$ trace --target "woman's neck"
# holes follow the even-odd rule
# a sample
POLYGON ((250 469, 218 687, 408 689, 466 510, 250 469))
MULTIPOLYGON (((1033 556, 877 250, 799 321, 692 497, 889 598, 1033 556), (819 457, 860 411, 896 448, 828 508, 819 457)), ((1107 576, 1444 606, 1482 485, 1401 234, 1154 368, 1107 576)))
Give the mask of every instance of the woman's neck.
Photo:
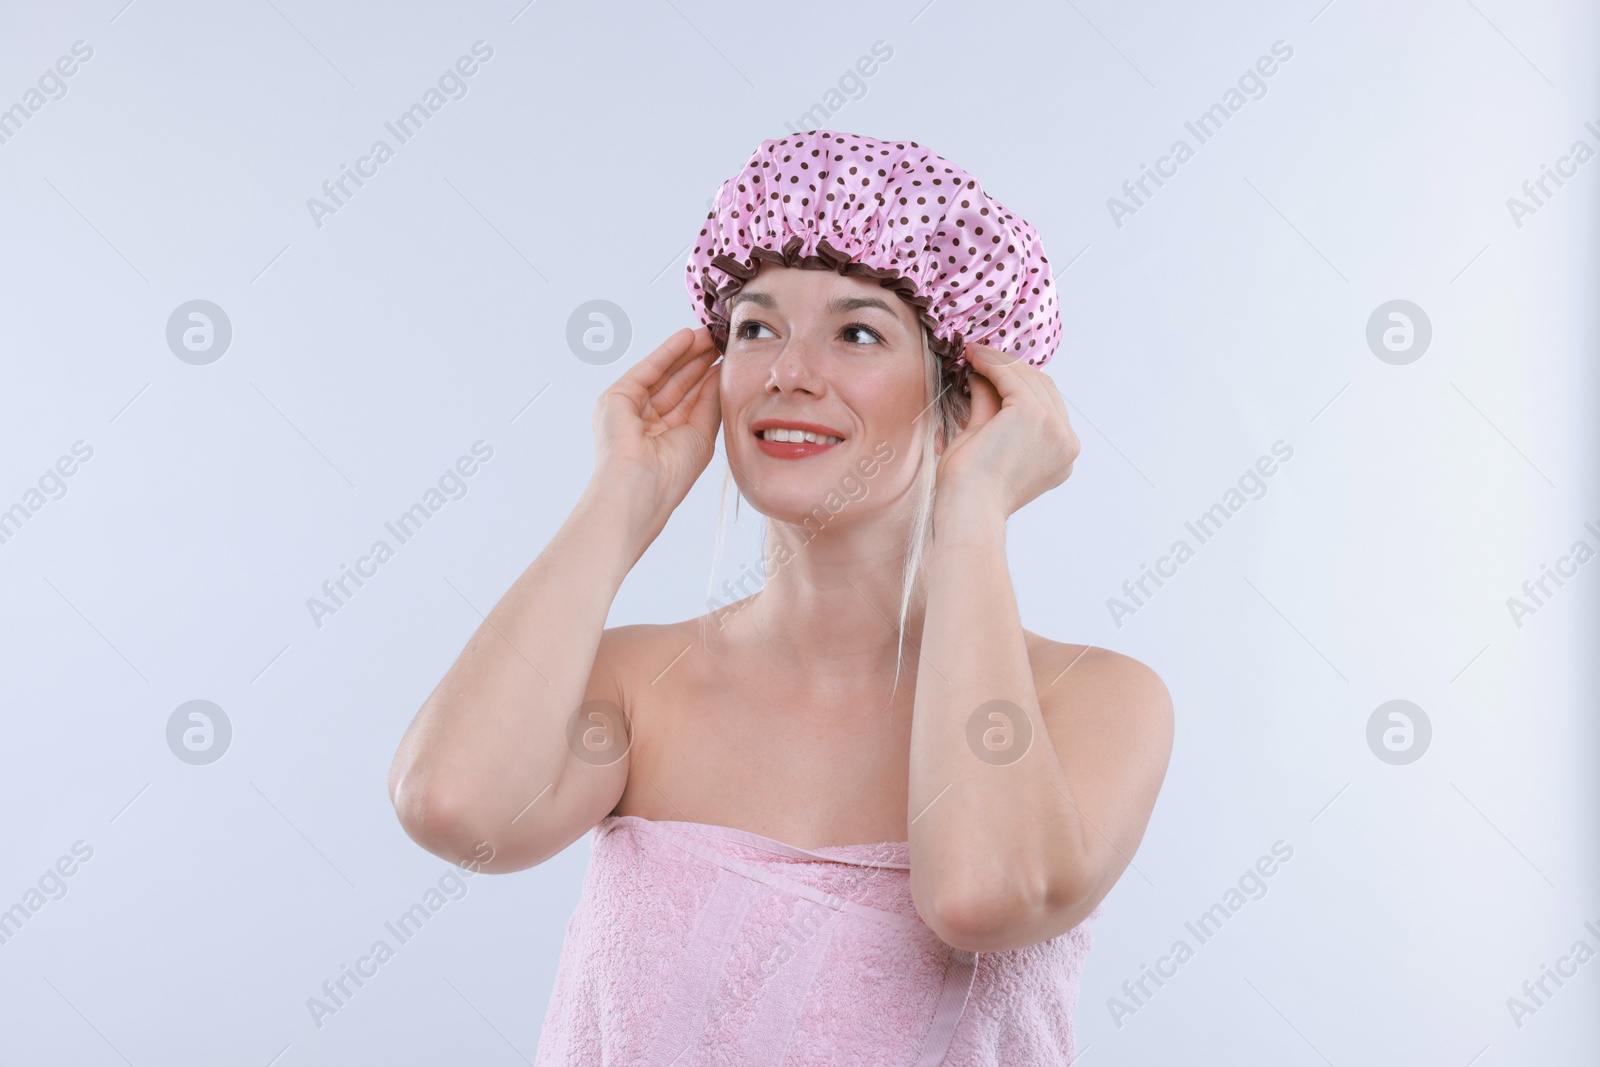
MULTIPOLYGON (((808 540, 805 529, 776 523, 769 529, 766 583, 741 614, 744 632, 752 640, 772 643, 774 656, 811 671, 861 680, 895 670, 897 652, 902 647, 899 631, 905 555, 903 533, 874 534, 870 530, 823 531, 808 540)), ((920 582, 907 609, 902 656, 914 661, 922 623, 925 595, 920 582)))

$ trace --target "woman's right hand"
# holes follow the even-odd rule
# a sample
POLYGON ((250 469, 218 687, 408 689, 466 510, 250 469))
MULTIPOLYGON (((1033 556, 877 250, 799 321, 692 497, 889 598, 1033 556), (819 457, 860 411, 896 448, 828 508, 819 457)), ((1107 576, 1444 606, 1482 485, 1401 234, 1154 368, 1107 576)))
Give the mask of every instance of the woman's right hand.
POLYGON ((620 483, 648 508, 648 522, 659 531, 711 460, 720 423, 720 356, 706 327, 692 330, 685 326, 629 370, 598 397, 593 417, 596 440, 595 480, 605 488, 620 483))

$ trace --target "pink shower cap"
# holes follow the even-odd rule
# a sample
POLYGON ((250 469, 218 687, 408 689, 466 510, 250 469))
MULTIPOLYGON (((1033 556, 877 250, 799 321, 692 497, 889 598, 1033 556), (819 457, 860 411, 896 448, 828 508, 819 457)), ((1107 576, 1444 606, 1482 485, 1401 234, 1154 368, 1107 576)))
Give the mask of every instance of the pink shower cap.
POLYGON ((945 373, 958 388, 968 388, 964 343, 981 343, 1038 366, 1051 359, 1062 331, 1050 268, 1035 227, 1005 209, 966 171, 913 141, 890 142, 825 129, 762 142, 740 171, 722 183, 688 262, 685 279, 700 322, 709 327, 719 352, 727 349, 730 301, 763 261, 876 279, 914 307, 931 334, 930 347, 945 360, 945 373))

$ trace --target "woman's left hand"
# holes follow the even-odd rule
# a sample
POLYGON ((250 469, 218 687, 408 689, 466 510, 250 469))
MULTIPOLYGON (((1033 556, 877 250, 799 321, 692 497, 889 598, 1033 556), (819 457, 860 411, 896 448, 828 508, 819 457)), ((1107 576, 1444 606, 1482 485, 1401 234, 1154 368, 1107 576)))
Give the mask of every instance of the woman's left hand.
POLYGON ((965 496, 971 491, 991 495, 1007 516, 1067 479, 1080 450, 1079 439, 1071 426, 1065 403, 1051 377, 1027 362, 988 346, 968 344, 964 352, 970 365, 971 414, 967 425, 944 450, 937 465, 936 490, 938 497, 965 496))

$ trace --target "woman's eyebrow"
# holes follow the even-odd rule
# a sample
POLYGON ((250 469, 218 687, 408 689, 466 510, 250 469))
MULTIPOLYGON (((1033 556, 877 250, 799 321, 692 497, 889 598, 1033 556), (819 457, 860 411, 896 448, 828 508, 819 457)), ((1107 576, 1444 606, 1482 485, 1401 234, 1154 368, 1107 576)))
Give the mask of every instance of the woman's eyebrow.
POLYGON ((830 313, 836 314, 859 309, 874 308, 881 310, 893 317, 895 313, 884 301, 876 298, 852 297, 836 297, 828 303, 826 310, 830 313))
POLYGON ((757 291, 741 290, 734 298, 728 310, 729 317, 743 303, 747 301, 754 303, 769 310, 777 310, 777 305, 775 299, 767 293, 757 291))

